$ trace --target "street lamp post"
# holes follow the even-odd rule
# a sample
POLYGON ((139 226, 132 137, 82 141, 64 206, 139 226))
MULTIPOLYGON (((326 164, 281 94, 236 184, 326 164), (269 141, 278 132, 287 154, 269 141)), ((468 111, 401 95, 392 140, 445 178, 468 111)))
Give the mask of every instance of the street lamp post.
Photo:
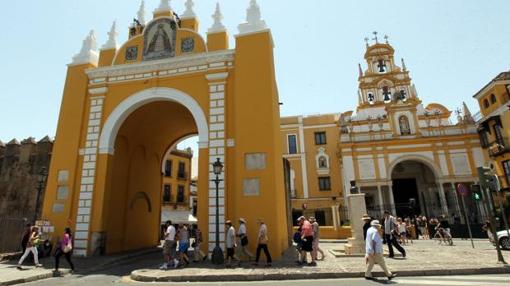
POLYGON ((220 158, 217 158, 216 162, 213 163, 213 171, 216 176, 214 180, 216 187, 216 219, 215 217, 216 227, 215 248, 213 249, 212 258, 212 262, 215 264, 224 264, 224 257, 222 249, 220 246, 220 242, 219 229, 220 231, 219 222, 219 184, 222 180, 218 178, 222 172, 223 168, 223 164, 220 162, 220 158))
POLYGON ((40 198, 42 191, 43 191, 47 176, 47 172, 45 167, 42 167, 38 175, 38 182, 36 199, 35 210, 33 219, 34 225, 38 217, 39 210, 39 206, 40 198))

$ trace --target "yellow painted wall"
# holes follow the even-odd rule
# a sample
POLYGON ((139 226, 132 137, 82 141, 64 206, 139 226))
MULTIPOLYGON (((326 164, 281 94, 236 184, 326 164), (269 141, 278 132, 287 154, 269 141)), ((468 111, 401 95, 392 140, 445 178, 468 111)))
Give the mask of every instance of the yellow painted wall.
MULTIPOLYGON (((190 195, 191 173, 191 158, 186 154, 186 150, 178 150, 175 152, 171 152, 165 160, 170 160, 172 163, 171 175, 167 177, 164 173, 162 178, 163 184, 161 191, 161 198, 163 198, 164 190, 165 185, 171 185, 171 198, 169 203, 162 202, 163 205, 174 205, 189 206, 190 195), (180 203, 177 202, 178 190, 178 186, 184 186, 184 201, 180 203), (179 164, 180 162, 184 163, 185 177, 178 177, 179 164)), ((164 161, 162 166, 166 166, 164 161)))

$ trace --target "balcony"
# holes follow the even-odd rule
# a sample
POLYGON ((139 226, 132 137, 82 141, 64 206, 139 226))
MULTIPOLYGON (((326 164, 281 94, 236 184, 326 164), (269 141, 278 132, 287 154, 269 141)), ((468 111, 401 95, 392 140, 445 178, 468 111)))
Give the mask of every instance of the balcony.
POLYGON ((502 140, 497 140, 490 143, 488 145, 489 156, 491 157, 495 157, 503 154, 509 151, 510 151, 510 145, 507 137, 503 137, 502 140))

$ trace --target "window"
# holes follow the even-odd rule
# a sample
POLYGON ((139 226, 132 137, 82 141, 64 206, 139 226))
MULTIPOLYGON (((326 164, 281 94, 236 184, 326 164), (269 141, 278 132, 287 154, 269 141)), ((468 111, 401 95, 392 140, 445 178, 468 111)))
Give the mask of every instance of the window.
POLYGON ((497 124, 494 126, 495 135, 497 143, 502 144, 500 145, 505 145, 504 142, 503 133, 501 125, 497 124))
POLYGON ((319 190, 323 191, 327 191, 331 190, 331 188, 330 177, 319 177, 319 190))
POLYGON ((484 98, 483 103, 484 108, 488 108, 489 106, 489 102, 486 98, 485 100, 484 98))
POLYGON ((183 203, 184 201, 184 186, 180 185, 178 186, 177 201, 179 203, 183 203))
POLYGON ((178 169, 178 177, 181 178, 186 178, 185 167, 185 163, 183 162, 179 162, 178 169))
POLYGON ((294 226, 298 226, 297 221, 298 218, 303 215, 303 211, 302 210, 292 209, 292 220, 294 224, 294 226))
POLYGON ((320 227, 321 226, 325 226, 326 224, 326 218, 325 211, 323 210, 315 210, 314 215, 316 220, 320 227))
POLYGON ((165 170, 164 172, 166 177, 171 177, 172 171, 172 160, 166 160, 165 165, 165 170))
POLYGON ((288 154, 297 154, 297 136, 295 135, 289 135, 287 136, 288 142, 288 154))
POLYGON ((318 145, 322 145, 326 144, 326 133, 324 132, 315 132, 315 144, 318 145))
POLYGON ((502 163, 505 175, 506 180, 507 182, 507 186, 510 186, 510 160, 506 160, 508 161, 503 161, 502 163))
POLYGON ((489 144, 487 133, 485 130, 481 130, 480 132, 479 130, 479 134, 481 145, 482 148, 486 148, 490 145, 489 144))
POLYGON ((493 94, 490 95, 490 100, 491 104, 497 103, 496 102, 497 100, 495 95, 493 94))
POLYGON ((166 203, 170 203, 171 201, 171 185, 169 184, 165 184, 164 187, 163 198, 163 202, 166 203))
POLYGON ((401 135, 410 135, 411 133, 409 122, 408 118, 404 115, 403 115, 399 117, 399 123, 400 131, 401 135))

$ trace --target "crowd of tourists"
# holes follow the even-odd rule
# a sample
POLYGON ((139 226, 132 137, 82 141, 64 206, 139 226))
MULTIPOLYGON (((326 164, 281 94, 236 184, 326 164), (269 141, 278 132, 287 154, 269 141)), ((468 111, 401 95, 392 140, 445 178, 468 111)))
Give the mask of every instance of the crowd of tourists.
MULTIPOLYGON (((193 248, 193 262, 199 262, 208 258, 200 249, 200 246, 203 241, 201 232, 196 225, 192 226, 181 224, 174 226, 171 221, 166 221, 164 228, 164 239, 163 248, 164 262, 159 269, 165 270, 171 268, 186 267, 189 263, 189 259, 188 253, 190 246, 193 248)), ((256 240, 257 246, 255 257, 248 249, 249 242, 245 218, 238 219, 238 229, 236 230, 234 223, 228 219, 225 223, 226 232, 225 237, 226 254, 225 265, 227 267, 240 266, 243 258, 249 262, 253 262, 254 267, 258 265, 262 251, 266 257, 266 267, 272 266, 272 259, 267 245, 269 240, 267 227, 263 219, 258 219, 259 229, 256 240)))

